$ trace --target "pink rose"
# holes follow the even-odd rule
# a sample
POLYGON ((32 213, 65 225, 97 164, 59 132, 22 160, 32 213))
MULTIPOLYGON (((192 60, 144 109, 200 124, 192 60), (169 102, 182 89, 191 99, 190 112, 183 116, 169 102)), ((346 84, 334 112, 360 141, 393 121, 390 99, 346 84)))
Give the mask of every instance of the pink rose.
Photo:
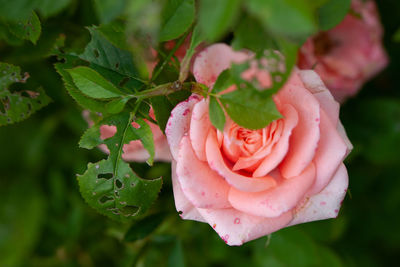
MULTIPOLYGON (((171 161, 171 155, 169 151, 169 147, 165 136, 159 128, 158 126, 146 120, 151 129, 153 134, 155 149, 155 155, 154 159, 157 161, 171 161)), ((135 140, 123 146, 123 153, 122 157, 125 161, 144 162, 150 157, 147 151, 143 146, 140 140, 135 140)), ((104 139, 111 138, 117 132, 116 126, 112 125, 101 125, 100 128, 100 138, 104 140, 104 139)), ((103 144, 98 147, 104 152, 108 154, 109 151, 106 145, 103 144)), ((85 119, 87 120, 90 126, 94 123, 89 119, 88 112, 85 111, 84 114, 85 119)), ((154 119, 154 113, 151 108, 149 115, 154 119)), ((131 126, 136 127, 137 125, 134 121, 131 126)))
MULTIPOLYGON (((274 100, 283 118, 275 121, 263 129, 257 130, 244 129, 228 118, 223 133, 216 129, 210 122, 208 112, 208 100, 195 95, 177 105, 173 111, 167 125, 166 133, 172 156, 172 178, 176 207, 182 218, 209 223, 225 242, 230 245, 239 245, 291 225, 312 221, 336 217, 348 185, 348 178, 346 169, 342 162, 350 150, 351 145, 338 118, 339 106, 315 72, 294 70, 289 82, 274 96, 274 100)), ((250 57, 247 53, 234 51, 226 44, 216 44, 207 48, 199 54, 194 63, 193 72, 197 81, 211 87, 220 73, 234 62, 242 62, 250 57)), ((256 76, 261 84, 269 84, 269 75, 264 71, 257 70, 256 76)))
POLYGON ((356 94, 363 84, 383 69, 388 63, 388 59, 383 47, 382 42, 383 29, 380 23, 379 18, 375 4, 372 0, 363 1, 359 0, 353 0, 352 5, 353 13, 349 13, 341 23, 333 29, 320 33, 314 37, 307 40, 300 50, 298 65, 301 69, 309 69, 313 68, 321 77, 324 82, 331 91, 337 101, 343 102, 348 97, 356 94))

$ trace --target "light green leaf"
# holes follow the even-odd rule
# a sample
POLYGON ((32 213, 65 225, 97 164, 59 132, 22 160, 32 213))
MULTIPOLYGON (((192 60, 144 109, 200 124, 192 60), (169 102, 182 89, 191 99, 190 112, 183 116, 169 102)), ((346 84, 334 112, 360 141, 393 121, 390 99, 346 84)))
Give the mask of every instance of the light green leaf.
POLYGON ((241 1, 239 0, 201 0, 200 3, 198 19, 198 24, 203 35, 208 41, 212 42, 218 39, 224 35, 228 31, 235 19, 239 13, 241 1))
POLYGON ((130 97, 121 97, 123 98, 118 98, 113 100, 106 104, 106 108, 108 112, 112 114, 116 114, 122 111, 124 108, 126 104, 130 99, 130 97))
POLYGON ((177 38, 181 35, 187 31, 193 22, 195 17, 195 11, 194 0, 171 0, 167 1, 162 12, 162 19, 160 32, 159 39, 160 42, 171 40, 177 38))
POLYGON ((98 73, 90 68, 82 66, 67 70, 71 76, 75 84, 80 91, 86 95, 90 97, 100 99, 104 99, 116 97, 121 96, 123 93, 117 88, 98 73))
POLYGON ((29 40, 34 44, 36 44, 37 40, 38 40, 41 33, 41 26, 40 21, 38 17, 35 12, 32 11, 31 15, 25 20, 17 21, 19 22, 8 23, 9 30, 17 37, 21 39, 29 40))
POLYGON ((225 121, 225 116, 224 112, 221 107, 216 98, 212 96, 210 96, 209 109, 209 115, 211 123, 218 129, 221 131, 225 130, 224 129, 225 121))
POLYGON ((329 1, 320 8, 319 8, 318 12, 319 26, 320 30, 326 31, 334 27, 342 21, 350 9, 351 4, 351 0, 329 0, 329 1))
POLYGON ((230 117, 239 125, 248 129, 259 129, 263 128, 275 120, 281 118, 281 115, 278 111, 272 97, 266 98, 261 95, 258 91, 246 89, 240 89, 220 96, 219 98, 224 108, 230 117))
POLYGON ((72 77, 66 69, 72 67, 72 65, 67 63, 67 64, 56 63, 55 68, 62 78, 65 87, 67 91, 76 102, 83 108, 88 109, 94 112, 108 113, 107 112, 104 101, 100 101, 87 96, 82 93, 76 86, 73 81, 72 77))
POLYGON ((37 91, 30 91, 30 90, 14 92, 10 92, 8 87, 15 82, 20 82, 24 83, 29 76, 26 72, 23 78, 20 73, 20 67, 5 63, 0 63, 0 126, 21 121, 27 118, 43 107, 50 103, 51 99, 47 96, 42 88, 38 88, 37 91))
MULTIPOLYGON (((89 148, 98 144, 100 134, 99 130, 100 124, 113 125, 118 129, 114 136, 101 141, 110 149, 110 154, 107 159, 96 163, 89 163, 87 171, 82 175, 78 176, 78 181, 82 195, 88 204, 102 214, 119 221, 129 221, 140 215, 145 213, 157 197, 162 184, 162 179, 148 180, 142 179, 135 174, 127 163, 122 158, 123 150, 123 146, 133 140, 141 139, 143 144, 146 149, 151 150, 153 139, 150 128, 145 121, 140 119, 135 121, 139 126, 138 130, 132 126, 133 115, 128 113, 122 113, 103 119, 100 123, 93 126, 96 130, 88 130, 81 139, 80 146, 89 148)), ((154 150, 150 153, 150 155, 154 155, 154 150)))

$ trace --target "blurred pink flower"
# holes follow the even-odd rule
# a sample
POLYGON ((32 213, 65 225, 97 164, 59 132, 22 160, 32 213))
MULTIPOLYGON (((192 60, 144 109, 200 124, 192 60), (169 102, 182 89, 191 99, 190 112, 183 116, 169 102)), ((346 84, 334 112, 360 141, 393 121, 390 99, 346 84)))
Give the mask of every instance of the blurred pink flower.
POLYGON ((346 98, 355 95, 365 82, 369 80, 384 68, 388 63, 388 59, 382 44, 382 39, 383 31, 375 3, 371 0, 352 0, 351 11, 339 25, 329 31, 321 32, 315 36, 307 40, 300 50, 298 65, 301 69, 314 69, 320 76, 335 98, 335 99, 342 103, 346 98))

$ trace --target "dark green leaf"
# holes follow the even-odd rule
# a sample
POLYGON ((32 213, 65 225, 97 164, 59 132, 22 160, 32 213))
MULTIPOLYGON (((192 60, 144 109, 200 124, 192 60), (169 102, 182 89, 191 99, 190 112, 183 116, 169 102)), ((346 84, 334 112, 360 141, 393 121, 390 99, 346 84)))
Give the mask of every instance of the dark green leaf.
POLYGON ((325 4, 318 10, 319 28, 324 31, 328 30, 334 27, 342 21, 348 12, 350 8, 351 4, 351 0, 330 0, 325 4))
POLYGON ((107 69, 111 70, 128 77, 135 78, 139 77, 138 73, 134 65, 132 56, 130 52, 119 48, 114 45, 98 30, 94 27, 90 27, 89 30, 92 38, 90 42, 86 47, 84 53, 80 55, 80 58, 89 62, 93 64, 96 64, 107 69))
MULTIPOLYGON (((142 179, 135 174, 127 163, 122 158, 124 144, 128 144, 130 141, 141 139, 144 146, 149 152, 152 158, 154 154, 153 138, 150 128, 146 122, 140 119, 135 121, 139 127, 136 129, 132 124, 133 114, 125 113, 122 113, 103 119, 100 123, 93 126, 95 130, 90 130, 85 133, 81 140, 80 145, 83 147, 91 147, 98 144, 100 133, 99 129, 101 125, 114 125, 117 129, 115 135, 101 142, 107 145, 110 151, 110 155, 107 159, 93 164, 89 162, 87 171, 82 175, 78 176, 78 181, 82 195, 88 204, 99 212, 113 219, 120 221, 129 221, 137 216, 144 214, 155 200, 161 187, 162 179, 148 180, 142 179)), ((151 157, 148 161, 152 161, 151 157)))
POLYGON ((88 96, 93 98, 104 99, 116 97, 121 96, 123 93, 117 88, 98 73, 90 68, 82 66, 67 70, 71 76, 75 84, 80 91, 84 94, 88 96))
POLYGON ((157 213, 146 217, 145 218, 134 223, 129 229, 125 235, 124 240, 128 242, 133 242, 145 238, 151 234, 152 232, 156 230, 158 226, 162 223, 165 217, 165 214, 161 213, 157 213))
POLYGON ((212 42, 218 39, 224 35, 228 31, 235 19, 238 15, 241 1, 239 0, 220 0, 216 1, 212 0, 201 0, 200 3, 198 19, 198 24, 201 31, 204 36, 208 41, 212 42))
POLYGON ((29 40, 34 44, 36 44, 37 40, 38 40, 41 33, 41 26, 40 21, 38 17, 35 12, 32 12, 28 19, 15 22, 12 22, 8 23, 9 30, 17 37, 21 39, 28 40, 29 40))
POLYGON ((164 132, 171 112, 174 106, 171 103, 166 96, 157 96, 150 99, 155 115, 158 124, 161 130, 164 132))
POLYGON ((218 129, 222 132, 224 130, 225 120, 225 115, 223 110, 215 97, 211 96, 210 95, 209 111, 209 115, 211 123, 218 129))
POLYGON ((258 91, 245 89, 240 89, 220 96, 220 100, 229 116, 239 125, 248 129, 259 129, 263 128, 275 120, 281 118, 281 115, 276 108, 275 104, 272 97, 266 98, 261 95, 258 91))
POLYGON ((8 87, 15 82, 20 82, 24 83, 29 76, 26 72, 23 78, 20 73, 20 67, 5 63, 0 63, 0 126, 21 121, 27 118, 43 107, 50 103, 51 99, 47 96, 42 88, 38 88, 37 91, 30 91, 30 90, 14 92, 10 92, 8 87))
POLYGON ((180 36, 187 31, 193 22, 195 17, 195 11, 194 0, 172 0, 168 1, 164 7, 162 14, 162 20, 159 38, 160 43, 161 42, 178 38, 180 36))

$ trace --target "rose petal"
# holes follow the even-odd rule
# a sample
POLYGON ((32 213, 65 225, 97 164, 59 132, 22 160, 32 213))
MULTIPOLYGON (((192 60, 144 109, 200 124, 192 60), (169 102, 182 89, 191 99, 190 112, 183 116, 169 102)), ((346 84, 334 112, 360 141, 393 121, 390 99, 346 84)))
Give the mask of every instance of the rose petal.
POLYGON ((284 126, 283 133, 280 139, 273 149, 270 154, 265 157, 253 174, 253 177, 260 177, 266 175, 271 171, 277 167, 279 163, 283 160, 289 148, 289 137, 291 136, 293 128, 297 125, 298 121, 298 116, 296 111, 290 104, 285 104, 281 112, 284 118, 284 126))
POLYGON ((320 126, 321 132, 321 136, 317 151, 314 160, 315 165, 316 169, 316 179, 314 184, 308 193, 310 195, 314 195, 320 192, 324 188, 328 185, 333 176, 345 157, 347 151, 347 147, 345 143, 337 131, 335 126, 331 122, 328 117, 322 109, 321 112, 321 121, 320 126))
POLYGON ((179 212, 182 219, 192 220, 202 222, 206 222, 195 207, 193 205, 186 197, 183 192, 176 174, 176 162, 173 160, 171 165, 172 169, 172 180, 174 197, 176 209, 179 212))
MULTIPOLYGON (((319 124, 320 116, 319 112, 320 108, 319 104, 315 97, 308 90, 303 87, 292 85, 291 80, 280 90, 276 96, 277 102, 279 105, 286 104, 292 105, 296 110, 298 114, 299 120, 297 125, 294 129, 290 138, 290 144, 288 152, 280 167, 282 175, 287 178, 298 176, 309 164, 314 157, 320 136, 319 124)), ((293 76, 298 76, 294 74, 293 76)))
POLYGON ((340 106, 338 102, 335 100, 330 92, 326 87, 319 76, 315 71, 311 70, 302 70, 298 72, 298 73, 305 86, 318 100, 322 108, 326 113, 334 126, 338 123, 339 117, 339 110, 340 106))
POLYGON ((210 129, 211 125, 209 118, 208 111, 208 103, 204 98, 203 100, 195 104, 193 108, 192 113, 190 125, 190 138, 192 145, 193 150, 198 158, 203 161, 206 161, 205 145, 209 129, 210 129))
POLYGON ((224 179, 211 169, 206 162, 199 161, 193 151, 189 138, 187 136, 182 138, 180 145, 177 163, 176 174, 182 189, 185 195, 196 208, 226 208, 231 207, 228 198, 229 186, 224 179))
POLYGON ((276 217, 294 208, 303 197, 312 185, 315 179, 315 168, 312 162, 304 171, 302 174, 291 179, 280 179, 283 181, 274 188, 260 192, 252 192, 252 193, 240 191, 232 187, 229 193, 229 200, 234 208, 248 214, 264 217, 276 217))
POLYGON ((250 192, 256 192, 265 190, 275 186, 276 182, 273 178, 269 176, 253 178, 244 176, 234 172, 228 168, 221 154, 218 144, 216 133, 214 129, 210 129, 207 139, 206 144, 206 152, 208 163, 211 169, 215 170, 218 174, 225 178, 226 181, 231 185, 243 191, 250 192))
POLYGON ((326 219, 333 218, 337 217, 342 201, 346 195, 348 184, 348 176, 346 168, 342 163, 338 169, 333 178, 328 185, 320 193, 309 198, 306 202, 304 206, 299 208, 295 213, 294 218, 290 225, 294 225, 307 222, 326 219))
POLYGON ((287 212, 276 218, 265 218, 249 215, 233 209, 197 209, 201 215, 214 229, 227 244, 231 246, 236 246, 241 245, 244 243, 269 234, 278 230, 284 227, 292 220, 292 216, 291 212, 287 212))
POLYGON ((225 44, 219 43, 220 44, 215 44, 208 47, 198 54, 193 64, 193 73, 195 78, 197 82, 202 83, 210 87, 213 85, 220 73, 224 70, 229 68, 232 63, 238 63, 242 62, 246 60, 250 57, 248 53, 234 51, 231 47, 225 44))
POLYGON ((166 129, 165 131, 170 149, 172 155, 175 160, 178 158, 178 152, 179 144, 182 138, 189 130, 191 113, 193 108, 194 104, 200 101, 200 97, 194 94, 188 99, 178 104, 172 111, 169 119, 167 123, 166 129))

